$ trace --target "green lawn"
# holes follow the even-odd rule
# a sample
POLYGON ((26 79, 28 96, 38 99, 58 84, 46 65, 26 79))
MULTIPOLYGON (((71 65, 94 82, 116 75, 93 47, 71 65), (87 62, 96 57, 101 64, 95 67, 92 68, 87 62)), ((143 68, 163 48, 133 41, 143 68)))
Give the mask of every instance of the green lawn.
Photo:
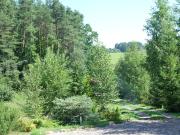
POLYGON ((115 66, 118 62, 123 56, 125 54, 121 53, 110 53, 111 57, 111 62, 113 66, 114 68, 115 66))

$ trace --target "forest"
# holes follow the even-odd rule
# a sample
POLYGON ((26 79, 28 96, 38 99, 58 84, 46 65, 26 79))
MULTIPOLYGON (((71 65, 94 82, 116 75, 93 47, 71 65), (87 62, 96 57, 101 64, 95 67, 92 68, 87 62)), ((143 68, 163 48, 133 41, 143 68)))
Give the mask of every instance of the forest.
POLYGON ((80 126, 95 127, 99 125, 104 125, 110 122, 117 123, 121 123, 136 117, 134 112, 129 112, 123 108, 122 102, 133 104, 142 104, 156 109, 160 109, 165 112, 180 114, 180 20, 180 1, 178 0, 175 6, 170 7, 167 0, 157 0, 149 18, 144 28, 149 37, 145 45, 139 42, 118 43, 114 46, 118 53, 122 53, 122 57, 119 58, 117 63, 113 66, 110 51, 99 42, 98 35, 89 24, 84 24, 83 16, 80 12, 65 6, 57 0, 0 0, 0 135, 9 135, 9 133, 15 132, 20 135, 20 132, 31 132, 31 135, 45 135, 45 133, 36 133, 37 129, 46 128, 54 128, 80 126))

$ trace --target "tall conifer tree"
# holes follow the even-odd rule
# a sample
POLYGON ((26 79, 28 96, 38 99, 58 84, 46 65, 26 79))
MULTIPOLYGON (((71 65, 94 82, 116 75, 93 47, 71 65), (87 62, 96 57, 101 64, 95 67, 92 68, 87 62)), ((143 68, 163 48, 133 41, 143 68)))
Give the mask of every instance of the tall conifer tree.
POLYGON ((167 0, 157 0, 156 2, 156 6, 153 12, 151 17, 147 22, 146 29, 150 38, 150 40, 148 40, 147 51, 147 58, 148 68, 153 81, 152 90, 151 88, 152 100, 153 104, 159 106, 164 105, 166 109, 173 111, 177 111, 179 107, 179 102, 178 97, 177 95, 179 90, 178 87, 178 83, 177 79, 178 75, 177 70, 178 66, 178 55, 176 33, 174 20, 169 6, 167 0))

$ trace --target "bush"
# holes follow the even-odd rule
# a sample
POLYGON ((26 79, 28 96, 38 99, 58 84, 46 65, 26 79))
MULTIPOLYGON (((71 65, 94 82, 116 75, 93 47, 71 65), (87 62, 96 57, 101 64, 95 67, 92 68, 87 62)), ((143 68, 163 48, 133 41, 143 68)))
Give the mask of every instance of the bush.
POLYGON ((105 111, 104 116, 108 121, 112 121, 116 123, 117 123, 121 122, 120 115, 120 113, 119 108, 114 109, 114 108, 111 110, 107 110, 105 111))
POLYGON ((45 118, 46 119, 37 119, 33 120, 33 122, 36 126, 38 128, 42 128, 40 127, 47 128, 51 128, 58 127, 58 124, 53 120, 45 118))
POLYGON ((0 88, 0 101, 7 101, 11 100, 12 96, 12 89, 8 84, 7 82, 9 81, 4 77, 1 77, 0 75, 0 85, 1 83, 0 88))
POLYGON ((90 114, 86 120, 86 121, 83 122, 83 125, 98 125, 99 124, 101 120, 99 115, 97 113, 93 113, 91 114, 90 114))
POLYGON ((16 127, 16 129, 22 132, 29 132, 36 128, 36 125, 34 124, 32 119, 25 117, 20 118, 17 122, 16 127))
POLYGON ((16 122, 18 118, 18 114, 17 110, 16 110, 12 108, 10 108, 6 106, 2 103, 0 103, 0 135, 7 135, 11 129, 13 129, 16 122))
POLYGON ((75 124, 80 123, 80 125, 82 121, 87 119, 90 115, 92 112, 93 103, 92 100, 88 97, 84 95, 82 96, 75 96, 64 99, 56 99, 54 102, 55 106, 52 113, 53 113, 53 118, 56 119, 64 124, 75 124))

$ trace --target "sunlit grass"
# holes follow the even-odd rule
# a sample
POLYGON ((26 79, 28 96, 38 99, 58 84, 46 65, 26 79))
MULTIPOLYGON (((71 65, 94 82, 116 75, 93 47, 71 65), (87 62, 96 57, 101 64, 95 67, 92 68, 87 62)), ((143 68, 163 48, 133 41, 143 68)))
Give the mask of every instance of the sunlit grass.
POLYGON ((123 58, 123 55, 125 54, 121 53, 110 53, 111 57, 111 63, 113 67, 115 67, 117 63, 118 63, 121 58, 123 58))

